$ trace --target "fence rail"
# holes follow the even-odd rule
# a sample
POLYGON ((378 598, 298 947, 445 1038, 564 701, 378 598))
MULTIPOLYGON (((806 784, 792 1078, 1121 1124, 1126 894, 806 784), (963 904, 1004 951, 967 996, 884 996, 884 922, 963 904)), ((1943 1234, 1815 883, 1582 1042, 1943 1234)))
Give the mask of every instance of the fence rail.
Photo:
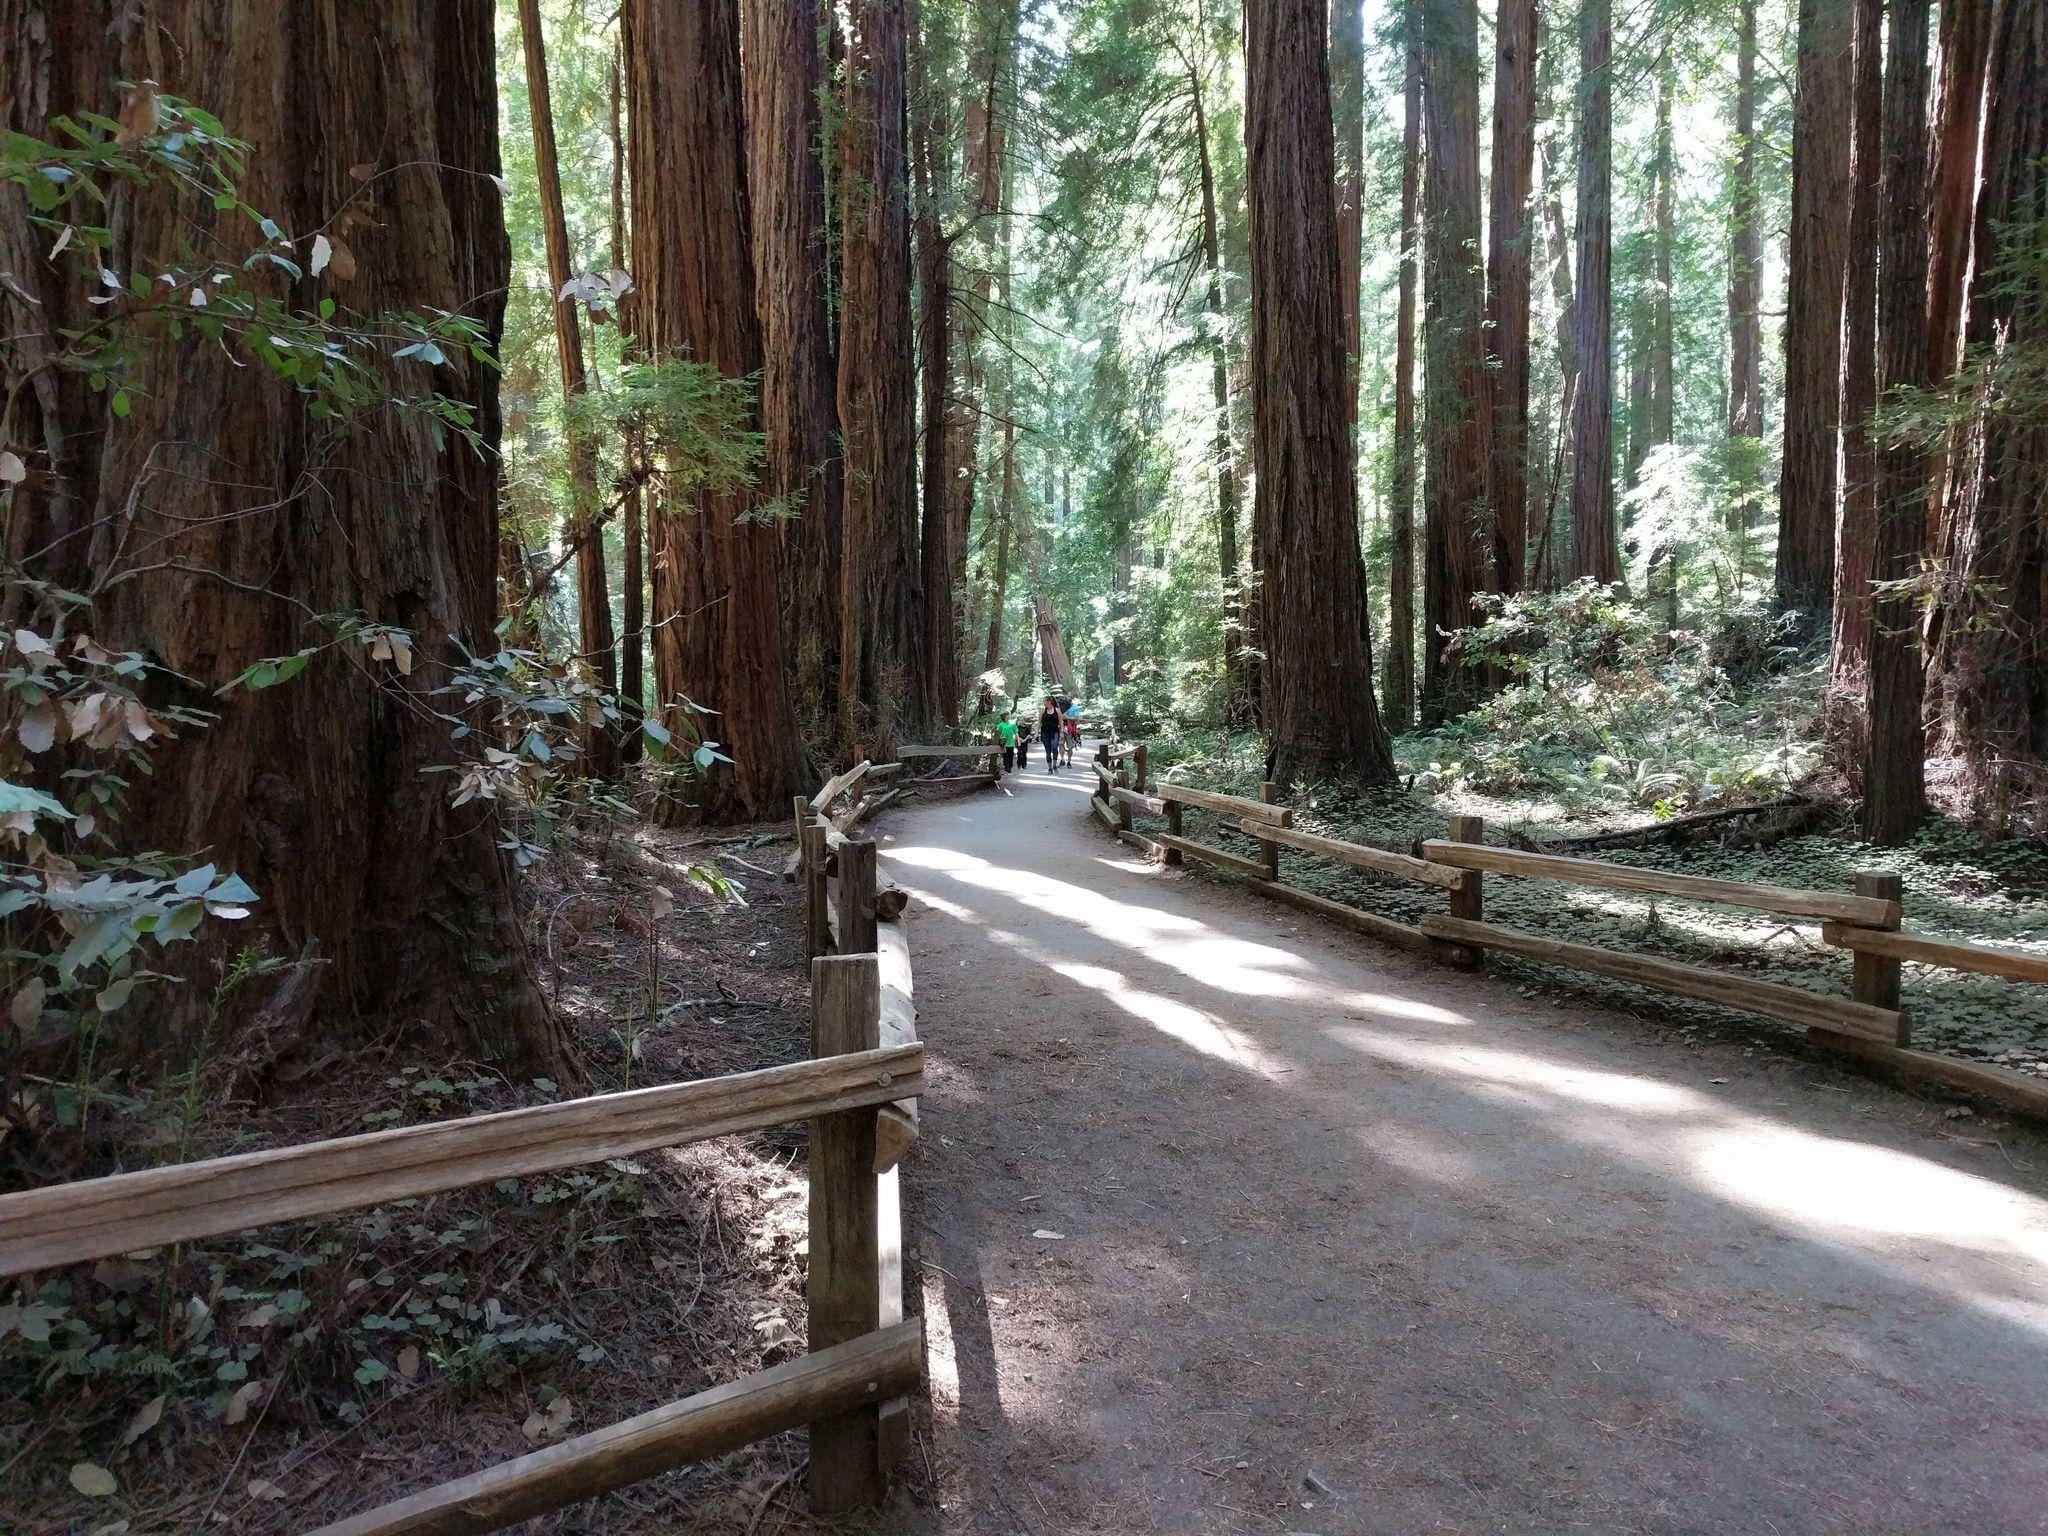
POLYGON ((878 897, 872 842, 851 841, 823 812, 846 795, 845 827, 860 819, 864 785, 899 768, 863 761, 796 804, 801 849, 809 851, 806 914, 812 952, 812 1059, 765 1069, 122 1174, 0 1196, 0 1277, 359 1208, 806 1120, 810 1121, 809 1355, 329 1525, 318 1536, 494 1531, 803 1424, 811 1427, 810 1497, 814 1511, 832 1515, 878 1502, 908 1446, 908 1404, 924 1368, 922 1321, 904 1321, 898 1160, 917 1133, 916 1099, 923 1089, 923 1047, 916 1041, 909 953, 897 932, 879 937, 877 911, 902 908, 878 897), (824 909, 827 879, 836 886, 837 914, 824 909))
POLYGON ((1259 800, 1166 781, 1135 791, 1122 764, 1145 759, 1143 743, 1099 748, 1092 812, 1129 842, 1169 865, 1193 858, 1244 878, 1260 893, 1387 941, 1470 969, 1491 950, 1620 979, 1665 992, 1800 1024, 1835 1050, 1905 1076, 1977 1093, 2035 1117, 2048 1118, 2048 1082, 2008 1069, 1911 1049, 1911 1017, 1901 1000, 1901 965, 1915 963, 2032 982, 2048 982, 2048 958, 1902 932, 1899 877, 1871 872, 1857 874, 1853 893, 1817 891, 1664 872, 1599 860, 1486 846, 1481 818, 1452 816, 1448 838, 1418 841, 1410 855, 1300 831, 1267 783, 1259 800), (1559 940, 1485 921, 1483 882, 1487 872, 1725 905, 1821 922, 1821 940, 1852 955, 1851 997, 1844 998, 1705 966, 1559 940), (1449 911, 1409 925, 1283 882, 1277 856, 1282 848, 1446 891, 1449 911), (1260 845, 1256 860, 1191 838, 1183 824, 1183 809, 1208 811, 1260 845), (1165 816, 1165 833, 1136 831, 1132 812, 1165 816))

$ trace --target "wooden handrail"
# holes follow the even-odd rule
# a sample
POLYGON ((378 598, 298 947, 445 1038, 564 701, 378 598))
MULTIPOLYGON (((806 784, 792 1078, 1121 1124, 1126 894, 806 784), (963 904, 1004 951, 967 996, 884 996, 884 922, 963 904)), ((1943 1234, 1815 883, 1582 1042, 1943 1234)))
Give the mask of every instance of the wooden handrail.
POLYGON ((824 813, 836 798, 859 783, 872 767, 871 761, 864 759, 853 767, 827 781, 809 803, 813 812, 824 813))
POLYGON ((1875 954, 1902 961, 1932 965, 2024 982, 2048 983, 2048 958, 1964 942, 1898 932, 1885 932, 1846 924, 1826 923, 1820 935, 1825 943, 1859 953, 1875 954))
POLYGON ((1606 862, 1453 841, 1431 840, 1422 845, 1428 860, 1461 868, 1559 880, 1571 883, 1762 910, 1790 916, 1820 919, 1878 928, 1896 925, 1900 915, 1898 902, 1851 895, 1805 890, 1671 873, 1606 862))
POLYGON ((915 1319, 876 1331, 432 1488, 322 1528, 312 1536, 444 1536, 495 1531, 683 1465, 719 1455, 802 1424, 909 1392, 920 1379, 924 1350, 921 1320, 915 1319))
POLYGON ((1178 804, 1251 818, 1285 827, 1292 826, 1292 809, 1241 796, 1199 789, 1169 781, 1162 781, 1154 786, 1155 797, 1168 804, 1178 804))
POLYGON ((0 1196, 0 1277, 398 1200, 734 1134, 916 1095, 922 1090, 923 1047, 912 1044, 723 1076, 128 1173, 0 1196))
POLYGON ((1554 940, 1486 922, 1431 915, 1421 918, 1418 927, 1428 936, 1584 970, 1645 985, 1682 996, 1888 1045, 1896 1045, 1903 1023, 1902 1013, 1850 1000, 1826 996, 1791 986, 1650 956, 1631 954, 1554 940))
POLYGON ((1329 838, 1287 827, 1270 826, 1246 816, 1240 823, 1240 829, 1250 837, 1336 860, 1386 876, 1456 890, 1465 876, 1443 864, 1372 847, 1329 838))

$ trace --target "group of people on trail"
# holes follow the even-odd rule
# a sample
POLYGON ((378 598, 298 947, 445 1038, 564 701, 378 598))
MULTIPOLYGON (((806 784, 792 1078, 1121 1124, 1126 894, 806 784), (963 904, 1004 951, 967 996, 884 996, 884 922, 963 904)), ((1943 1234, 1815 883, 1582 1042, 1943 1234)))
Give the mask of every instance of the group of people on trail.
MULTIPOLYGON (((1047 695, 1042 701, 1036 724, 1036 734, 1042 746, 1047 772, 1057 772, 1061 765, 1063 745, 1070 763, 1072 745, 1079 741, 1080 700, 1047 695)), ((996 724, 996 737, 1003 749, 1003 765, 1006 772, 1026 766, 1031 734, 1026 722, 1005 710, 996 724)))

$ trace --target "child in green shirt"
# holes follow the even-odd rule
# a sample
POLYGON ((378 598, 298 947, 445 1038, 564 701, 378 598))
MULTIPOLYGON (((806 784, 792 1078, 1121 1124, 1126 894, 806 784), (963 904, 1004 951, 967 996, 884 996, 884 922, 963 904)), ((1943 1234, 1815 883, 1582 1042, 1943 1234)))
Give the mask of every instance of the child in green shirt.
POLYGON ((999 719, 995 728, 998 739, 1003 749, 1003 766, 1005 771, 1012 771, 1017 765, 1017 749, 1018 727, 1006 711, 999 719))

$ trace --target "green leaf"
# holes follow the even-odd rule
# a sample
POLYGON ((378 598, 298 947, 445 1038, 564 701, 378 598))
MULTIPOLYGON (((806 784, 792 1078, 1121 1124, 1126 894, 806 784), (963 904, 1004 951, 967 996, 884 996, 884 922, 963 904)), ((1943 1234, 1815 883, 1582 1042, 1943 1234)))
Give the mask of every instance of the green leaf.
POLYGON ((130 397, 125 390, 117 390, 112 397, 110 404, 112 413, 116 418, 125 419, 130 415, 131 407, 130 397))

